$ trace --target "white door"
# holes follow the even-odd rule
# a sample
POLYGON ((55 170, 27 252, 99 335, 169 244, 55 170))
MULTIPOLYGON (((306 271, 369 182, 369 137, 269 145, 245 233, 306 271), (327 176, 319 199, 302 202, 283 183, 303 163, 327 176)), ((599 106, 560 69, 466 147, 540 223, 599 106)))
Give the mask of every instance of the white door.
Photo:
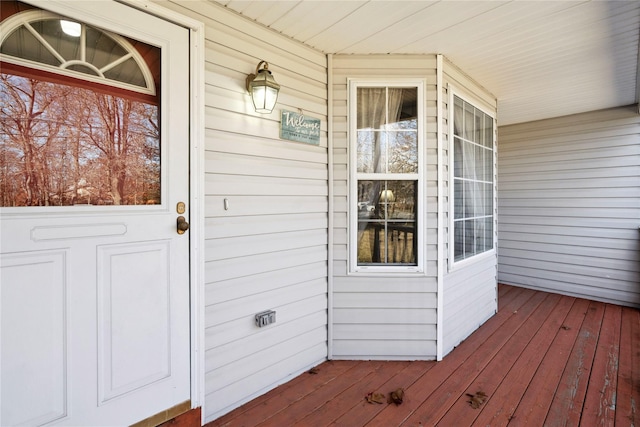
POLYGON ((5 86, 0 99, 4 113, 0 135, 0 215, 0 425, 128 425, 190 400, 189 265, 189 231, 178 235, 178 217, 189 220, 189 33, 185 29, 113 1, 94 2, 33 1, 29 2, 65 17, 79 33, 56 32, 62 20, 42 11, 25 27, 15 18, 11 28, 21 28, 14 41, 5 38, 9 27, 3 26, 2 74, 4 85, 16 85, 11 93, 5 86), (33 63, 16 60, 23 39, 38 45, 36 58, 27 58, 33 63), (36 97, 36 109, 17 120, 12 120, 36 97), (17 134, 27 128, 31 133, 31 148, 17 134), (152 69, 137 72, 141 60, 152 69), (11 99, 8 94, 15 92, 24 98, 11 99), (84 92, 68 95, 82 85, 84 92), (7 129, 17 133, 8 137, 7 129))

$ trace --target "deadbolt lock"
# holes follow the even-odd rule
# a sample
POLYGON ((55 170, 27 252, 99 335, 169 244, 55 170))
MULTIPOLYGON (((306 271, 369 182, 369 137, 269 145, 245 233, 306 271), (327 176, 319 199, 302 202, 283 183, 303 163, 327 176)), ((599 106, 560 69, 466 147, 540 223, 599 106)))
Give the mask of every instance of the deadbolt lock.
POLYGON ((186 206, 184 202, 178 202, 176 208, 177 213, 180 214, 184 214, 186 210, 186 206))

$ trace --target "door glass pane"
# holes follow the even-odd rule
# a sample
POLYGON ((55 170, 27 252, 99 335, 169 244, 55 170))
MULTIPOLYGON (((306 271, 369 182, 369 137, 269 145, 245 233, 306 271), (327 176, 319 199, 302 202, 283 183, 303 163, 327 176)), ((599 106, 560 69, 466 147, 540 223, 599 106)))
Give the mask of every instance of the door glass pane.
MULTIPOLYGON (((81 23, 75 23, 86 37, 71 36, 62 29, 63 17, 42 19, 38 16, 16 28, 3 43, 0 50, 18 61, 5 67, 0 74, 0 195, 1 207, 96 205, 153 205, 161 203, 160 160, 159 96, 135 90, 114 89, 111 85, 114 79, 130 85, 144 85, 140 63, 117 60, 130 54, 123 48, 129 44, 116 42, 116 37, 81 23), (56 73, 44 73, 32 68, 24 59, 52 65, 61 65, 56 73), (68 70, 79 71, 88 75, 108 74, 104 84, 86 80, 81 75, 68 70), (27 30, 30 25, 40 40, 27 30), (79 44, 85 39, 84 49, 79 44), (104 66, 101 72, 97 66, 104 66)), ((132 41, 136 58, 147 58, 149 75, 160 78, 160 48, 132 41)), ((34 17, 33 11, 23 12, 16 8, 16 16, 34 17)))
POLYGON ((159 50, 151 46, 50 12, 39 10, 23 3, 10 0, 3 0, 3 31, 5 35, 0 46, 0 52, 10 58, 12 63, 31 68, 33 62, 39 63, 42 69, 65 76, 76 75, 80 80, 85 78, 69 71, 91 75, 90 81, 106 80, 105 84, 148 94, 155 95, 154 77, 157 81, 159 69, 156 65, 149 67, 148 64, 155 64, 159 50))
POLYGON ((24 28, 19 28, 7 37, 0 48, 1 53, 9 56, 20 57, 24 59, 54 66, 60 65, 60 61, 36 39, 37 38, 24 28))
POLYGON ((0 90, 3 107, 0 113, 0 180, 1 206, 135 205, 160 204, 160 137, 158 125, 159 106, 92 90, 0 73, 0 90))

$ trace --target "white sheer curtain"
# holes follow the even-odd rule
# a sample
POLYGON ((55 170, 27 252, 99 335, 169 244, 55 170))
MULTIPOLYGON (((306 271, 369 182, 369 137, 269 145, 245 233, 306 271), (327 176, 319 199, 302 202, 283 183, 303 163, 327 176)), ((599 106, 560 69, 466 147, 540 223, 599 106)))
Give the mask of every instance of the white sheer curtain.
POLYGON ((492 248, 493 242, 491 237, 493 216, 492 208, 493 202, 492 184, 493 178, 493 124, 492 119, 480 110, 455 96, 454 101, 454 145, 453 149, 454 161, 454 218, 456 223, 455 230, 455 259, 463 259, 485 251, 492 248))
MULTIPOLYGON (((381 219, 378 204, 383 185, 384 175, 387 171, 387 165, 388 157, 385 130, 387 124, 398 122, 402 111, 403 95, 403 88, 374 87, 360 87, 357 91, 357 131, 371 132, 372 142, 370 147, 371 153, 362 153, 365 159, 371 159, 371 165, 361 164, 361 158, 357 161, 361 172, 367 171, 381 174, 380 179, 373 181, 372 185, 358 186, 359 190, 362 187, 369 189, 368 194, 360 194, 358 202, 365 201, 375 205, 375 216, 381 219)), ((367 220, 358 222, 358 245, 360 248, 361 240, 368 225, 367 220)))

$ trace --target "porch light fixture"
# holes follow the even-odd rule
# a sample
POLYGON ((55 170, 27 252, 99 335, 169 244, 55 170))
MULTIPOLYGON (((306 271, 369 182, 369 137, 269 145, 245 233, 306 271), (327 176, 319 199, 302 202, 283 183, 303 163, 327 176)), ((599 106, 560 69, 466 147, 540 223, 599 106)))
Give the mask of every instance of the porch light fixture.
POLYGON ((391 203, 395 202, 395 196, 392 191, 392 190, 387 189, 389 190, 385 190, 381 191, 380 198, 380 203, 391 203))
POLYGON ((265 61, 261 61, 256 68, 256 73, 247 75, 246 86, 248 91, 251 95, 255 110, 258 113, 271 113, 271 112, 275 106, 280 88, 280 84, 277 84, 268 68, 268 63, 265 61))

